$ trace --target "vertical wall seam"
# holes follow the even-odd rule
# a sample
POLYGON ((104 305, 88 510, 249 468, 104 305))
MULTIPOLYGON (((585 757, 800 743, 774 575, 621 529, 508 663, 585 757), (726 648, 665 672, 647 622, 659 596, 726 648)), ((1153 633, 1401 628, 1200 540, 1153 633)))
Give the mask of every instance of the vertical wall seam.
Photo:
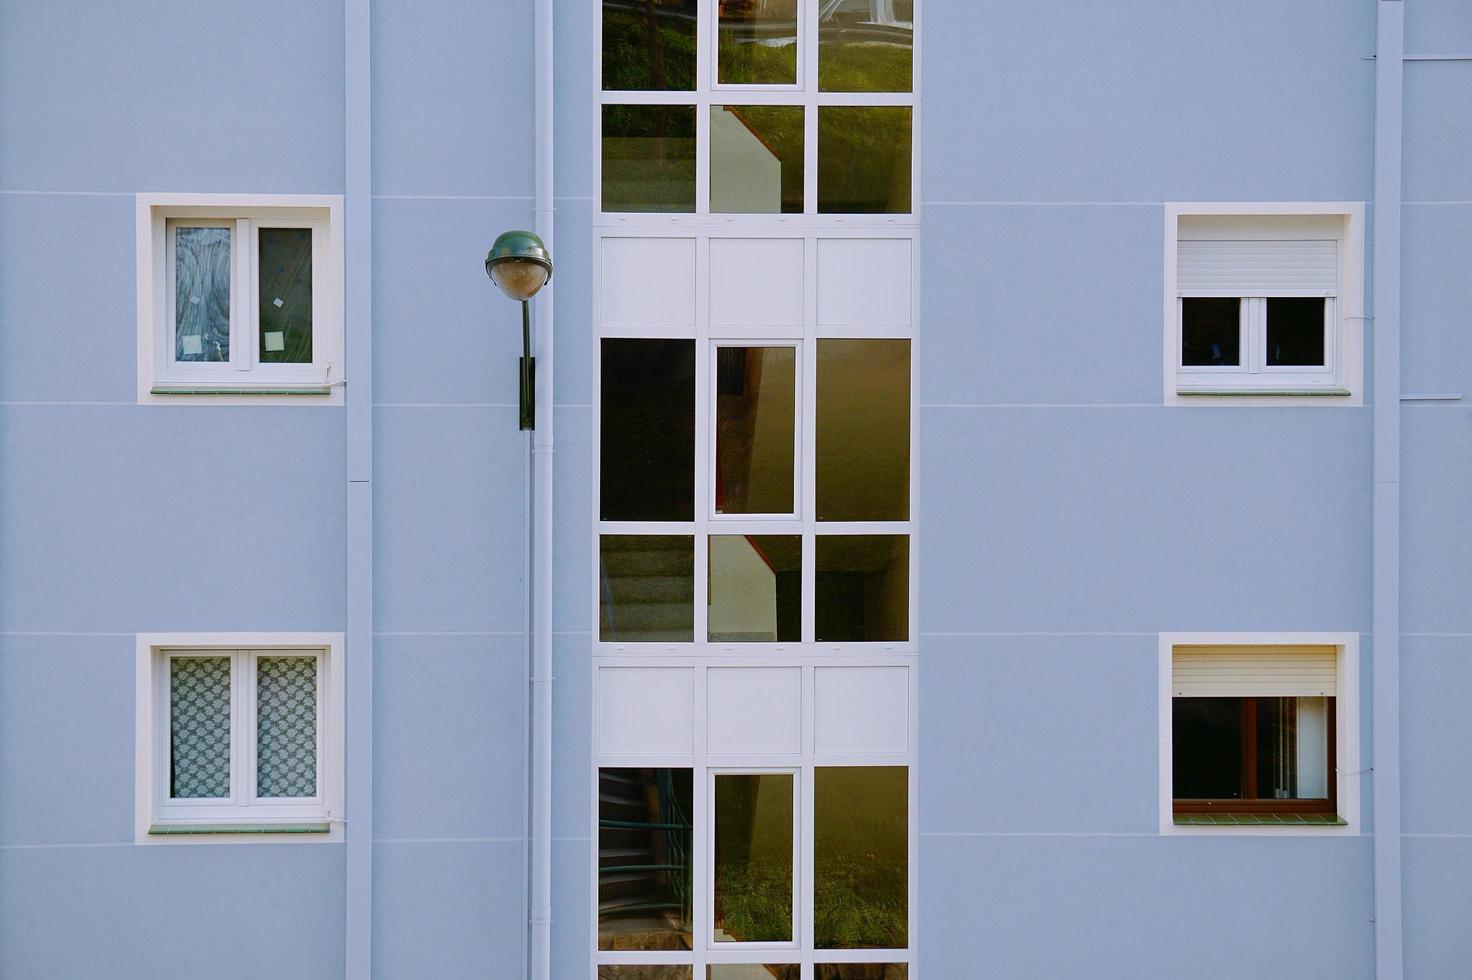
POLYGON ((370 980, 372 973, 373 709, 373 471, 371 311, 372 231, 371 51, 370 0, 344 0, 345 168, 344 234, 346 379, 346 537, 345 560, 346 591, 345 890, 345 974, 348 980, 370 980))
POLYGON ((1396 980, 1403 975, 1400 747, 1400 458, 1401 367, 1400 334, 1404 6, 1400 0, 1377 0, 1377 20, 1374 151, 1373 336, 1372 632, 1373 636, 1372 711, 1374 926, 1376 976, 1396 980))

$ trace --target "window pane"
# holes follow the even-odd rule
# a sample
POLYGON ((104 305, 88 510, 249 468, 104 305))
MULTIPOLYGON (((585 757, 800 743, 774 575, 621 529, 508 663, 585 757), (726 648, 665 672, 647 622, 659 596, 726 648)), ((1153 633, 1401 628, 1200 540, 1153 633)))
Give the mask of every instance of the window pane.
POLYGON ((603 25, 602 88, 608 91, 693 90, 695 86, 696 28, 697 0, 603 0, 603 25))
POLYGON ((1173 795, 1175 799, 1238 799, 1242 797, 1242 698, 1177 697, 1172 699, 1173 795))
POLYGON ((796 353, 793 347, 717 347, 715 512, 731 514, 786 514, 794 511, 796 353))
POLYGON ((908 924, 908 770, 904 767, 818 767, 815 771, 814 852, 814 924, 816 947, 826 949, 907 948, 908 924))
POLYGON ((693 212, 695 208, 695 107, 689 106, 608 105, 603 107, 602 154, 602 209, 606 212, 693 212))
POLYGON ((789 773, 715 775, 714 903, 714 941, 721 942, 791 941, 793 934, 793 776, 789 773))
MULTIPOLYGON (((650 768, 607 768, 599 770, 599 950, 689 950, 691 946, 691 854, 692 774, 690 769, 650 768)), ((600 976, 669 978, 673 973, 603 973, 611 967, 599 966, 600 976)), ((669 967, 620 968, 668 971, 669 967)))
POLYGON ((711 171, 710 210, 717 213, 801 213, 803 209, 803 171, 804 109, 796 106, 711 106, 711 171))
POLYGON ((817 345, 816 516, 819 521, 904 520, 908 518, 910 433, 910 346, 907 340, 818 340, 817 345))
POLYGON ((600 640, 609 641, 644 642, 689 642, 694 640, 694 600, 693 596, 694 538, 687 535, 605 535, 600 538, 600 640))
POLYGON ((262 363, 311 363, 312 356, 312 230, 303 228, 263 228, 258 231, 259 243, 259 311, 260 343, 259 358, 262 363))
POLYGON ((1328 726, 1327 697, 1258 697, 1256 701, 1256 739, 1257 797, 1263 799, 1323 799, 1328 797, 1328 726))
POLYGON ((845 964, 816 964, 816 980, 906 980, 909 972, 906 964, 873 964, 847 963, 845 964))
POLYGON ((707 980, 800 980, 800 967, 795 964, 773 965, 724 964, 707 966, 707 980))
POLYGON ((317 791, 317 657, 264 657, 257 660, 257 796, 261 798, 294 797, 314 797, 317 791))
POLYGON ((1267 313, 1267 338, 1266 363, 1270 366, 1323 366, 1325 362, 1325 300, 1321 298, 1270 298, 1266 299, 1267 313))
POLYGON ((910 92, 912 87, 913 0, 891 0, 881 3, 872 3, 865 0, 838 0, 820 5, 819 42, 819 89, 828 92, 910 92))
POLYGON ((215 227, 177 227, 175 233, 175 360, 182 362, 227 362, 230 356, 231 229, 215 227))
POLYGON ((819 536, 816 541, 816 640, 821 641, 901 641, 908 638, 909 570, 908 537, 903 535, 851 535, 847 536, 819 536))
POLYGON ((1181 362, 1183 366, 1240 366, 1240 298, 1205 298, 1191 297, 1182 299, 1182 341, 1181 362))
POLYGON ((667 965, 601 964, 597 966, 597 980, 693 980, 693 970, 692 966, 667 965))
POLYGON ((170 797, 179 799, 226 798, 230 796, 231 660, 226 656, 176 657, 170 659, 170 724, 171 766, 170 797))
POLYGON ((911 109, 907 107, 870 107, 824 106, 818 109, 818 196, 817 209, 819 213, 909 213, 911 209, 911 109))
POLYGON ((719 6, 718 81, 723 84, 795 84, 797 79, 798 28, 797 24, 798 0, 724 0, 719 6))
POLYGON ((800 641, 801 635, 801 536, 751 535, 713 535, 709 539, 710 586, 709 590, 708 639, 713 642, 800 641))
POLYGON ((600 515, 603 520, 688 521, 694 518, 695 343, 687 340, 615 340, 602 340, 601 397, 600 515))

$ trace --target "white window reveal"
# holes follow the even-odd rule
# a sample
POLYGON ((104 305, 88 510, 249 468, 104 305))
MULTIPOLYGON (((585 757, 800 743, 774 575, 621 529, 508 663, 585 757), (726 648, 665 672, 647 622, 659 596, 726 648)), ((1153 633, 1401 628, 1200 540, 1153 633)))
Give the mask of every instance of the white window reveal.
POLYGON ((1166 402, 1226 396, 1290 397, 1335 396, 1358 401, 1362 373, 1360 272, 1363 262, 1359 205, 1172 205, 1167 208, 1166 402))
POLYGON ((241 638, 205 635, 192 637, 139 637, 139 839, 184 836, 330 834, 341 784, 341 685, 340 642, 333 637, 304 639, 318 642, 287 645, 294 637, 241 638), (221 646, 233 640, 246 640, 251 646, 221 646))
POLYGON ((160 400, 158 396, 309 395, 332 396, 339 388, 342 359, 340 206, 336 198, 140 195, 138 200, 140 401, 160 400))

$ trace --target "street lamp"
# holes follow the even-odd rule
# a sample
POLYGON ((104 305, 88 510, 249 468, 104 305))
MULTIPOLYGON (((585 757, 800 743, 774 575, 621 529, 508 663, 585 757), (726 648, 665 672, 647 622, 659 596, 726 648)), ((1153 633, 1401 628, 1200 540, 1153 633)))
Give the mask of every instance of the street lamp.
POLYGON ((485 260, 486 273, 506 296, 521 303, 523 316, 523 355, 520 360, 520 430, 530 430, 535 428, 535 361, 531 353, 531 328, 528 302, 550 278, 553 268, 550 254, 539 237, 530 231, 515 230, 502 233, 497 237, 485 260))

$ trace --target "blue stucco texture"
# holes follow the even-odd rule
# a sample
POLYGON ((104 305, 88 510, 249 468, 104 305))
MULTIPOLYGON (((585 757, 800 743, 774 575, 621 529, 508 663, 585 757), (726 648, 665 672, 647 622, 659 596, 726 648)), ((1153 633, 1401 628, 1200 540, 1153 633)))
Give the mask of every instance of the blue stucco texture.
POLYGON ((342 3, 331 0, 258 0, 202 5, 184 0, 156 0, 145 5, 50 3, 7 4, 0 20, 0 86, 6 111, 0 113, 0 189, 35 191, 341 193, 344 179, 342 3))

